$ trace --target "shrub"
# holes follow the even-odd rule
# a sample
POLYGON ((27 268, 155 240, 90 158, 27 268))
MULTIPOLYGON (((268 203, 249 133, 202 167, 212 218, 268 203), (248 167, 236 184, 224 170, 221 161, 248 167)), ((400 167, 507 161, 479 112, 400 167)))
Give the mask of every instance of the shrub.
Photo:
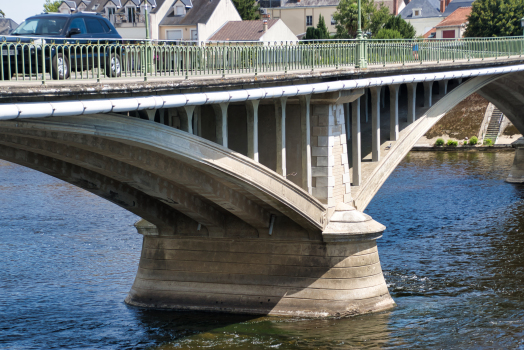
POLYGON ((447 141, 447 146, 454 147, 456 147, 458 145, 458 141, 455 141, 450 139, 450 140, 447 141))
POLYGON ((466 141, 465 139, 463 142, 463 145, 467 145, 468 143, 467 139, 466 141))
POLYGON ((469 143, 471 145, 475 145, 479 142, 478 141, 477 137, 474 136, 470 138, 469 143))
POLYGON ((435 146, 443 146, 445 142, 444 141, 442 138, 438 138, 435 143, 435 146))
POLYGON ((485 138, 483 144, 487 146, 493 146, 493 141, 489 138, 486 139, 485 138))

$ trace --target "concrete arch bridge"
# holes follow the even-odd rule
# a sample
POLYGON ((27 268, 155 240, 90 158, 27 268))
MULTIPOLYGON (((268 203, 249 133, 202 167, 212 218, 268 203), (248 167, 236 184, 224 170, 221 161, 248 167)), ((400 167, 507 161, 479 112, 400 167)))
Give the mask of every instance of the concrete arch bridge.
MULTIPOLYGON (((524 133, 524 65, 516 60, 472 66, 446 66, 438 69, 379 69, 340 74, 307 74, 288 78, 233 79, 220 82, 192 81, 176 87, 169 83, 132 85, 31 87, 3 90, 0 100, 0 158, 54 176, 106 199, 142 217, 136 228, 145 237, 137 277, 125 302, 146 307, 295 316, 341 316, 380 310, 393 306, 381 271, 376 242, 386 228, 362 212, 392 171, 421 136, 448 111, 470 94, 477 91, 495 105, 524 133)), ((510 180, 521 181, 522 150, 518 149, 510 180)))

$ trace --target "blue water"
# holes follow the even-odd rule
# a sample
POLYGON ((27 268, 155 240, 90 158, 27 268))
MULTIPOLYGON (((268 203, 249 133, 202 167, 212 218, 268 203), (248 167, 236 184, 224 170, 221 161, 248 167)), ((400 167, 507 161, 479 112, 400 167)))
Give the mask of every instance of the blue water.
POLYGON ((141 248, 141 237, 132 226, 137 217, 91 194, 55 179, 0 160, 0 348, 13 349, 191 349, 202 348, 225 349, 355 349, 365 348, 478 349, 524 348, 524 187, 504 183, 513 159, 513 153, 411 153, 398 167, 373 200, 366 212, 389 228, 378 242, 382 265, 390 292, 397 304, 394 310, 344 319, 310 320, 142 310, 127 306, 123 301, 134 280, 141 248))

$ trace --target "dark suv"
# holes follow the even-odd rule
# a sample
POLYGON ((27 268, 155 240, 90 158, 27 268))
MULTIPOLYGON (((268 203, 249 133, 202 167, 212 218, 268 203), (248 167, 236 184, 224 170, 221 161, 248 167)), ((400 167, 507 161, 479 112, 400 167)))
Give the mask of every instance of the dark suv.
POLYGON ((1 76, 2 80, 10 79, 13 73, 33 75, 48 71, 53 79, 67 79, 71 73, 87 70, 99 67, 104 69, 106 76, 121 76, 121 60, 122 50, 120 44, 122 38, 112 24, 105 18, 98 14, 87 13, 69 14, 51 13, 53 14, 43 14, 30 17, 20 24, 4 41, 0 41, 1 50, 0 61, 1 76))

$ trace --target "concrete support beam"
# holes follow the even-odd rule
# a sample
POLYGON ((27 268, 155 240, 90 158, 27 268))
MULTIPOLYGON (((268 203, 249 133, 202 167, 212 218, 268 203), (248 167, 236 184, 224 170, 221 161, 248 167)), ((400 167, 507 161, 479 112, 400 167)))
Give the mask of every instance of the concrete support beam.
POLYGON ((301 150, 302 172, 302 188, 307 191, 311 194, 312 192, 311 160, 311 138, 310 132, 311 128, 310 121, 311 108, 310 103, 311 95, 299 96, 300 107, 301 125, 301 150))
POLYGON ((427 108, 431 107, 432 105, 432 95, 433 81, 427 82, 423 82, 424 90, 424 107, 427 108))
POLYGON ((178 111, 178 115, 180 119, 180 129, 187 132, 191 134, 193 134, 193 117, 194 111, 196 106, 184 106, 183 108, 179 108, 178 111))
POLYGON ((257 162, 259 161, 258 140, 258 124, 259 126, 258 117, 258 109, 260 100, 251 100, 246 102, 247 116, 247 156, 257 162))
POLYGON ((524 138, 521 138, 514 143, 516 148, 515 155, 512 167, 506 181, 510 183, 520 183, 518 184, 524 183, 524 138))
POLYGON ((229 103, 221 103, 217 105, 212 105, 215 112, 216 128, 216 142, 224 147, 228 147, 228 109, 229 103))
POLYGON ((446 95, 447 94, 448 82, 450 81, 446 80, 442 80, 438 82, 439 84, 439 96, 442 97, 446 95))
POLYGON ((377 163, 380 159, 380 97, 381 87, 374 87, 370 89, 371 93, 372 111, 372 161, 377 163))
POLYGON ((385 109, 385 100, 386 90, 386 86, 382 86, 381 89, 381 108, 385 109))
POLYGON ((148 119, 148 120, 153 121, 154 121, 155 117, 155 116, 157 109, 146 109, 145 111, 147 115, 148 119))
POLYGON ((369 120, 369 93, 370 95, 369 89, 365 89, 365 93, 362 100, 361 101, 361 113, 363 113, 365 120, 366 124, 369 120))
POLYGON ((406 83, 408 95, 408 106, 407 111, 408 109, 407 118, 407 122, 411 124, 415 122, 416 116, 416 95, 417 83, 408 83, 407 85, 406 83))
POLYGON ((287 97, 282 97, 274 100, 275 108, 276 132, 276 172, 284 177, 287 175, 286 171, 286 127, 285 129, 286 121, 286 111, 287 97))
POLYGON ((361 182, 361 139, 360 116, 361 99, 360 98, 351 103, 352 111, 351 123, 352 125, 352 134, 351 138, 352 144, 352 186, 360 186, 361 182))
POLYGON ((389 85, 390 99, 390 141, 398 141, 399 131, 398 107, 399 89, 400 85, 396 84, 392 84, 394 85, 389 85))

